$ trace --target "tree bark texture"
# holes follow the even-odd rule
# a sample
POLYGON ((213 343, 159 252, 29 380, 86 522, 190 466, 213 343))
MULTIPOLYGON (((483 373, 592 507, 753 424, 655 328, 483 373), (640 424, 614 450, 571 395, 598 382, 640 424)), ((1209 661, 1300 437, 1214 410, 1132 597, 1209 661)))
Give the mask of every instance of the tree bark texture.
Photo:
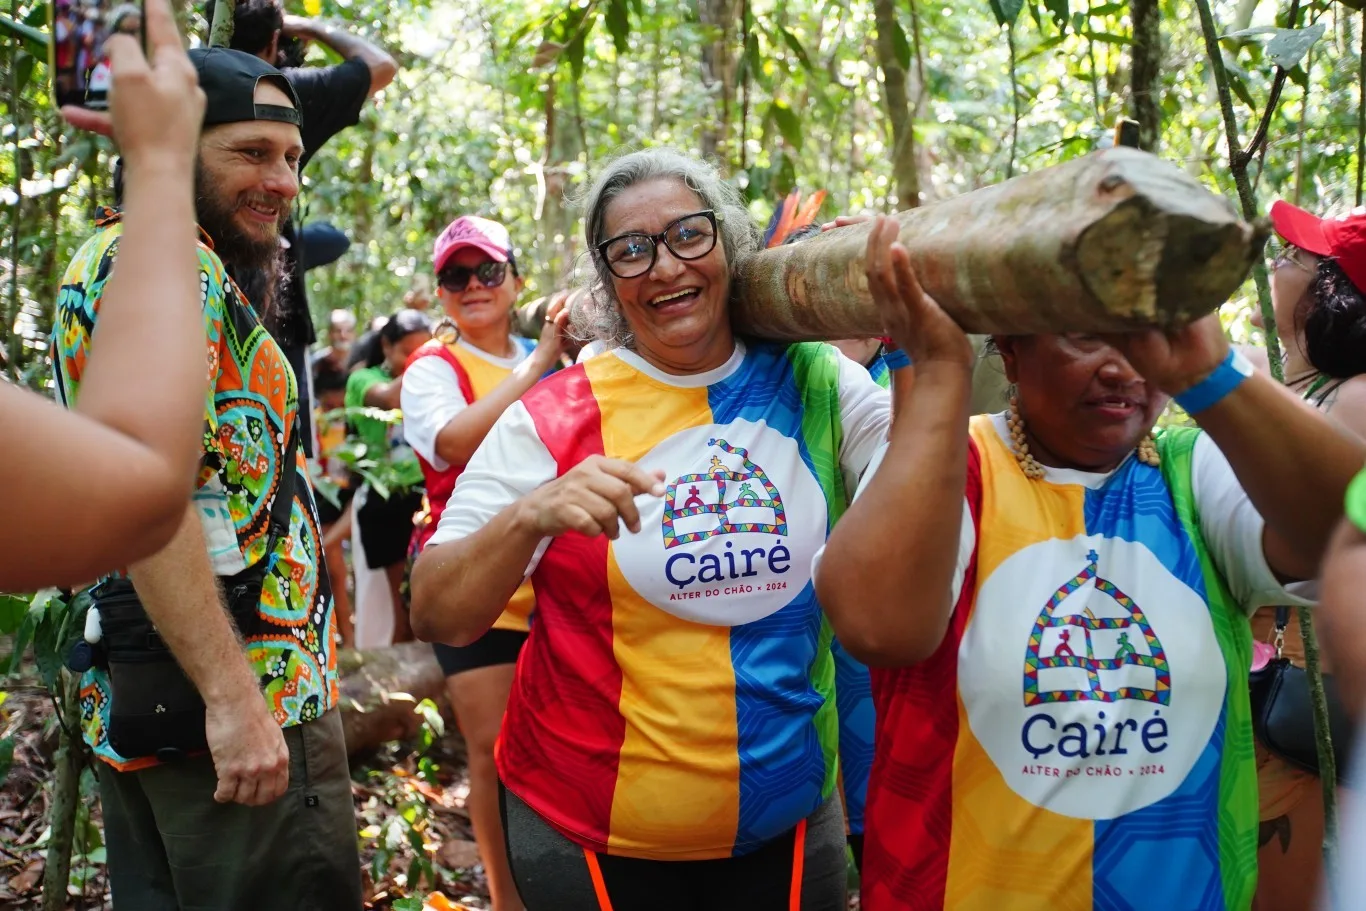
MULTIPOLYGON (((1243 282, 1267 235, 1266 225, 1240 222, 1225 198, 1212 193, 1172 164, 1135 149, 1111 148, 993 186, 899 214, 900 236, 923 287, 966 331, 977 333, 1105 332, 1184 324, 1216 309, 1243 282)), ((758 252, 739 265, 732 317, 739 331, 776 341, 881 336, 881 321, 868 293, 864 264, 869 223, 833 230, 794 245, 758 252)))
POLYGON ((916 208, 920 203, 920 184, 914 135, 914 109, 908 90, 908 75, 896 53, 893 37, 896 26, 895 0, 873 0, 877 32, 876 48, 878 63, 882 76, 882 95, 891 129, 893 171, 900 209, 916 208))
POLYGON ((733 32, 740 13, 738 0, 696 0, 697 17, 701 25, 712 31, 711 39, 701 47, 702 82, 714 99, 716 118, 711 122, 703 125, 701 136, 701 152, 704 159, 721 164, 727 161, 731 106, 734 100, 738 63, 733 48, 733 32))
POLYGON ((1157 152, 1161 131, 1161 111, 1159 101, 1159 85, 1162 56, 1159 0, 1130 0, 1130 14, 1133 25, 1131 88, 1134 118, 1139 125, 1139 147, 1146 152, 1157 152))
POLYGON ((81 734, 81 723, 78 675, 62 672, 63 698, 60 705, 61 715, 60 745, 56 753, 52 803, 49 818, 51 829, 44 869, 42 911, 64 911, 68 905, 68 889, 82 770, 85 764, 85 744, 81 734))
POLYGON ((419 730, 422 718, 415 713, 416 704, 426 698, 445 706, 445 677, 428 643, 410 642, 381 649, 343 651, 339 656, 341 714, 348 754, 352 755, 375 748, 387 742, 411 737, 419 730))
POLYGON ((225 47, 230 46, 235 26, 234 17, 236 0, 214 0, 209 39, 209 45, 225 47))

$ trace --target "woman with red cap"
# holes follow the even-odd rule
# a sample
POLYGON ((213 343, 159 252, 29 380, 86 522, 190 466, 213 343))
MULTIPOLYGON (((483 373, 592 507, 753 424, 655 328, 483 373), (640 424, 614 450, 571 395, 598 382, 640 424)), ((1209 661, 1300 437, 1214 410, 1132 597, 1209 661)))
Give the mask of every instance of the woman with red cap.
MULTIPOLYGON (((1366 289, 1366 212, 1359 211, 1340 219, 1321 218, 1280 200, 1271 207, 1271 219, 1281 242, 1272 266, 1271 283, 1273 309, 1283 349, 1283 369, 1287 386, 1360 437, 1366 437, 1366 289)), ((1320 777, 1270 750, 1260 738, 1256 741, 1260 812, 1259 873, 1255 907, 1261 909, 1310 907, 1319 881, 1324 820, 1320 777)), ((1262 607, 1251 617, 1255 642, 1254 667, 1263 665, 1278 652, 1302 668, 1305 647, 1288 607, 1262 607)), ((1290 592, 1315 603, 1319 599, 1317 582, 1290 585, 1290 592)), ((1337 748, 1345 747, 1346 732, 1335 729, 1337 748)), ((1313 711, 1306 698, 1297 708, 1307 716, 1313 711)), ((1259 312, 1252 321, 1262 326, 1259 312)))
MULTIPOLYGON (((416 530, 412 550, 415 555, 433 534, 455 483, 472 455, 501 414, 557 364, 561 351, 562 302, 551 306, 538 344, 511 334, 513 308, 524 282, 518 274, 508 230, 496 222, 473 215, 456 218, 436 240, 433 263, 438 285, 437 295, 445 315, 433 340, 415 351, 408 363, 401 394, 405 438, 417 454, 425 477, 429 511, 416 530)), ((433 646, 446 677, 449 697, 467 746, 470 787, 467 803, 495 911, 511 911, 522 907, 508 867, 498 804, 498 779, 493 756, 519 652, 526 639, 533 598, 529 583, 519 588, 491 630, 467 647, 433 646)))

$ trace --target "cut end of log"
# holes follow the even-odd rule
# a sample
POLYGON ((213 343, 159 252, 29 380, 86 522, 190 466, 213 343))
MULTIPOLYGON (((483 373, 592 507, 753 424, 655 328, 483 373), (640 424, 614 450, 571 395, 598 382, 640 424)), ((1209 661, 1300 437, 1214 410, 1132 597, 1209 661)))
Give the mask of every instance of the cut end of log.
MULTIPOLYGON (((1230 203, 1169 162, 1135 149, 1115 147, 931 205, 899 213, 901 237, 923 288, 969 333, 1024 334, 1055 332, 1110 332, 1185 324, 1218 308, 1244 281, 1268 234, 1266 225, 1241 222, 1230 203)), ((738 332, 777 341, 824 340, 882 335, 879 316, 867 290, 864 263, 869 224, 831 230, 794 245, 754 253, 739 265, 731 316, 738 332)))

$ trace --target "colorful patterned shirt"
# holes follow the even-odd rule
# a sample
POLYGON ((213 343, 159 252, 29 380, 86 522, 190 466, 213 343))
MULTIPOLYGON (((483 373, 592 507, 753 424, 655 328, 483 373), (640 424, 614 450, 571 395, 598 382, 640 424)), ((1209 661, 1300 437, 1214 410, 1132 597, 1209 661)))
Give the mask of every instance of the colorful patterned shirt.
POLYGON ((1262 555, 1263 522, 1214 443, 1193 428, 1170 429, 1159 438, 1161 470, 1130 459, 1108 475, 1048 468, 1043 481, 1026 479, 1010 449, 1003 415, 974 417, 953 612, 944 641, 932 657, 910 668, 873 670, 878 746, 869 794, 862 900, 867 911, 922 909, 1247 909, 1256 879, 1258 800, 1247 682, 1251 642, 1246 610, 1287 597, 1262 555))
MULTIPOLYGON (((214 572, 220 576, 235 574, 265 558, 270 503, 280 477, 280 464, 297 410, 296 380, 280 348, 262 327, 207 243, 199 244, 201 303, 208 346, 204 454, 193 497, 204 531, 214 572)), ((332 601, 326 570, 322 565, 317 516, 301 443, 295 460, 294 503, 289 536, 277 544, 275 565, 265 576, 257 627, 246 634, 246 651, 276 721, 284 727, 315 719, 335 704, 338 697, 332 601)), ((105 287, 114 266, 122 227, 115 213, 106 213, 97 223, 97 232, 81 246, 62 278, 54 321, 52 355, 58 399, 69 408, 75 403, 105 287)), ((117 768, 132 769, 156 764, 155 758, 127 762, 109 747, 106 736, 110 694, 106 672, 92 669, 82 678, 81 701, 84 732, 97 756, 117 768)))
POLYGON ((538 610, 512 690, 497 753, 504 784, 565 835, 593 851, 674 861, 743 855, 787 832, 821 806, 836 787, 838 741, 831 632, 810 582, 810 564, 889 424, 889 398, 860 367, 825 344, 738 346, 726 365, 692 377, 663 374, 629 351, 616 348, 541 382, 503 414, 460 478, 432 542, 454 540, 473 533, 504 508, 596 453, 665 472, 666 495, 638 498, 642 531, 613 540, 571 533, 543 542, 530 570, 538 610))

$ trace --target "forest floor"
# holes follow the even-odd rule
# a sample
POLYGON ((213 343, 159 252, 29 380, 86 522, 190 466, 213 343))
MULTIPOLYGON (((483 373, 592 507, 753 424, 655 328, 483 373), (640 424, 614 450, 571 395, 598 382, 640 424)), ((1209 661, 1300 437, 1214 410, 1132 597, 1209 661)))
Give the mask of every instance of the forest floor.
MULTIPOLYGON (((444 736, 423 752, 413 745, 391 744, 372 756, 352 760, 352 775, 367 909, 378 911, 485 911, 488 907, 487 889, 464 804, 468 789, 462 740, 457 736, 444 736)), ((0 738, 14 735, 14 758, 0 793, 0 910, 24 911, 40 908, 51 797, 52 757, 58 746, 58 731, 51 697, 40 687, 13 686, 0 706, 0 738)), ((71 911, 92 911, 112 908, 105 862, 97 784, 92 768, 83 775, 67 907, 71 911)))
MULTIPOLYGON (((463 741, 457 734, 431 738, 425 750, 421 744, 390 744, 368 757, 352 757, 352 791, 356 810, 366 908, 375 911, 488 911, 488 893, 465 805, 468 788, 463 741)), ((13 735, 15 748, 7 779, 3 776, 4 756, 0 763, 0 911, 36 911, 42 907, 42 884, 48 840, 48 814, 52 796, 52 760, 60 739, 53 703, 45 688, 11 684, 0 703, 0 739, 13 735)), ((93 767, 87 767, 82 778, 66 911, 94 911, 113 908, 106 869, 97 783, 93 767)), ((851 911, 859 909, 855 880, 851 878, 851 911)))

